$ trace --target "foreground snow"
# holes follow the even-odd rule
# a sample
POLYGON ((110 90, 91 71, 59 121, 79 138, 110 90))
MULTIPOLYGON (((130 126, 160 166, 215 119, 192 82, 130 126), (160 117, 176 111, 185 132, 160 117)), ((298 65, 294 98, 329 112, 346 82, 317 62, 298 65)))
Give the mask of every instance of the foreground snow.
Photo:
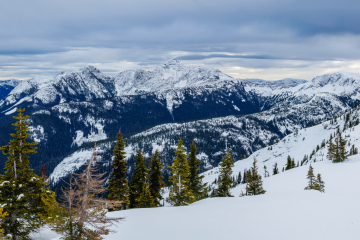
MULTIPOLYGON (((208 240, 217 239, 303 239, 358 239, 358 227, 360 223, 360 206, 358 202, 360 195, 360 188, 354 186, 360 179, 358 172, 360 168, 360 155, 351 156, 345 163, 334 164, 326 160, 313 163, 315 173, 321 173, 325 183, 326 194, 311 190, 303 190, 307 183, 306 177, 308 166, 296 168, 265 179, 264 187, 268 192, 264 195, 250 197, 237 197, 245 185, 240 185, 233 190, 234 198, 214 198, 206 199, 185 207, 167 207, 147 209, 134 209, 110 213, 108 215, 126 217, 125 221, 113 228, 118 232, 104 237, 108 240, 126 239, 139 240, 147 239, 152 240, 166 239, 179 240, 204 239, 208 240)), ((34 239, 46 240, 51 239, 59 239, 56 234, 52 235, 50 230, 45 230, 34 239)))

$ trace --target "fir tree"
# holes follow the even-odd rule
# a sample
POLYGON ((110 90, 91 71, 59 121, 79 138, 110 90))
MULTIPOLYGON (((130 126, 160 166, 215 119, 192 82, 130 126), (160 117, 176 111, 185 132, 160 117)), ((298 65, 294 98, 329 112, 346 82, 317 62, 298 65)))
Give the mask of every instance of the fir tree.
POLYGON ((341 134, 340 130, 335 139, 335 142, 333 152, 331 152, 333 159, 332 161, 335 163, 341 162, 345 161, 348 157, 348 151, 347 153, 345 146, 346 148, 347 141, 342 136, 342 132, 341 134))
POLYGON ((152 157, 149 168, 149 185, 150 193, 153 198, 154 202, 156 206, 160 206, 160 200, 163 199, 160 192, 162 188, 164 185, 162 171, 163 167, 161 162, 160 159, 160 153, 157 149, 152 157))
POLYGON ((137 201, 137 208, 146 208, 155 207, 156 205, 152 196, 151 195, 149 187, 149 183, 145 183, 145 185, 142 192, 141 192, 139 197, 137 201))
POLYGON ((175 152, 176 157, 173 162, 172 166, 168 166, 170 167, 172 176, 168 177, 172 183, 170 191, 169 196, 166 200, 171 204, 176 206, 180 206, 187 205, 196 201, 196 200, 192 192, 188 187, 190 171, 190 168, 187 161, 188 155, 187 155, 181 139, 180 139, 177 146, 177 150, 175 152))
POLYGON ((29 234, 38 230, 47 220, 53 218, 54 214, 51 210, 52 208, 48 205, 57 205, 55 198, 55 193, 45 188, 49 183, 44 183, 40 177, 32 172, 29 165, 29 154, 36 154, 36 143, 26 141, 30 135, 27 131, 30 130, 28 126, 30 123, 26 120, 30 117, 22 115, 25 109, 17 109, 18 115, 13 117, 18 120, 14 125, 16 130, 16 134, 10 134, 13 138, 8 145, 1 147, 3 154, 8 155, 8 160, 5 165, 6 170, 4 175, 0 175, 0 203, 7 215, 3 217, 2 227, 4 230, 5 235, 11 235, 13 240, 22 239, 29 239, 29 234))
POLYGON ((321 175, 322 174, 318 174, 316 180, 315 179, 314 189, 324 193, 325 191, 325 184, 323 180, 322 182, 321 175))
POLYGON ((242 171, 240 171, 237 178, 237 184, 239 185, 240 184, 242 179, 241 172, 242 171))
POLYGON ((245 167, 244 172, 243 179, 242 183, 244 184, 247 183, 247 170, 245 167))
POLYGON ((123 201, 122 208, 124 208, 128 203, 128 193, 129 189, 128 185, 128 181, 125 177, 127 170, 126 154, 125 149, 125 144, 122 133, 120 131, 117 135, 117 142, 113 151, 114 159, 112 163, 112 168, 113 170, 110 176, 109 185, 107 189, 109 193, 108 198, 112 200, 123 201))
POLYGON ((295 161, 293 157, 291 163, 291 167, 292 169, 296 167, 295 161))
POLYGON ((290 156, 288 154, 287 161, 287 162, 285 170, 288 170, 292 168, 292 160, 290 156))
POLYGON ((257 162, 256 158, 254 156, 254 160, 253 165, 250 170, 250 172, 248 175, 248 184, 246 188, 247 194, 251 196, 254 195, 266 194, 264 193, 267 192, 263 189, 262 185, 262 181, 258 173, 258 168, 256 164, 257 162))
POLYGON ((198 166, 203 162, 199 160, 196 157, 197 148, 193 140, 190 146, 190 147, 190 150, 189 157, 188 161, 190 169, 189 184, 189 189, 192 190, 193 194, 197 201, 198 200, 203 199, 207 193, 207 183, 203 183, 202 180, 205 177, 199 175, 199 168, 198 166))
POLYGON ((314 189, 315 185, 315 176, 313 170, 313 168, 310 163, 309 170, 307 175, 307 179, 309 179, 308 185, 309 186, 305 187, 305 191, 306 190, 314 189))
POLYGON ((335 156, 332 154, 336 154, 335 152, 335 148, 336 148, 332 140, 332 135, 331 135, 329 140, 328 147, 328 152, 326 158, 332 161, 333 161, 333 160, 335 156))
POLYGON ((234 182, 232 179, 232 168, 234 165, 234 163, 230 148, 227 148, 225 155, 223 158, 221 164, 220 162, 219 177, 218 184, 218 188, 215 189, 214 195, 218 197, 234 197, 230 194, 230 190, 233 186, 234 182))
POLYGON ((276 162, 273 167, 274 167, 273 170, 273 175, 275 175, 279 173, 278 167, 277 166, 277 162, 276 162))
POLYGON ((137 207, 137 203, 139 200, 140 194, 144 191, 145 185, 147 178, 147 174, 146 163, 144 158, 140 149, 139 150, 135 158, 136 158, 136 162, 134 166, 134 170, 131 177, 130 184, 130 192, 129 197, 130 203, 129 208, 133 208, 137 207))

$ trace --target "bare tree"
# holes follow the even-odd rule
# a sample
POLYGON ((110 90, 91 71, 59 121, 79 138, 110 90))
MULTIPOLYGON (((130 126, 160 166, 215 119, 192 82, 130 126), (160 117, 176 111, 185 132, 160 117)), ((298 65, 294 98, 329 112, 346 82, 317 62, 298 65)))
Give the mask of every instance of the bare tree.
POLYGON ((70 240, 91 240, 103 239, 100 235, 106 235, 113 231, 109 228, 124 218, 110 217, 106 216, 107 208, 113 208, 120 205, 123 201, 111 201, 101 198, 101 194, 105 192, 105 173, 98 173, 99 169, 96 165, 99 157, 96 152, 96 142, 90 159, 86 164, 85 170, 79 174, 71 174, 68 186, 62 189, 62 194, 61 198, 62 202, 62 218, 52 225, 54 230, 63 235, 63 239, 70 240))

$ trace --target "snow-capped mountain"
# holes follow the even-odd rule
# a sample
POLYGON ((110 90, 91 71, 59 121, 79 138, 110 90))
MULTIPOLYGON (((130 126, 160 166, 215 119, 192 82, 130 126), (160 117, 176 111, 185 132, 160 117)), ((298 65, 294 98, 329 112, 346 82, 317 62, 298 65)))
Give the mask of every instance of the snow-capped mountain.
POLYGON ((20 82, 20 80, 12 79, 8 79, 10 80, 0 80, 0 100, 9 94, 20 82))
MULTIPOLYGON (((204 84, 217 83, 224 80, 235 80, 224 74, 218 70, 191 66, 186 66, 175 60, 171 60, 162 66, 151 71, 137 70, 131 70, 119 73, 114 77, 106 76, 93 66, 82 68, 76 71, 62 72, 55 76, 43 76, 23 81, 9 93, 9 95, 0 102, 0 113, 4 115, 8 115, 14 112, 16 107, 25 107, 29 111, 33 111, 52 106, 61 103, 67 102, 90 101, 118 96, 138 94, 154 91, 158 91, 204 84)), ((241 82, 240 79, 235 81, 241 82)))
MULTIPOLYGON (((360 75, 356 74, 342 73, 329 74, 317 77, 306 83, 291 84, 292 80, 283 81, 283 84, 256 84, 243 80, 231 78, 217 70, 191 66, 186 66, 173 59, 152 71, 134 70, 122 72, 114 77, 108 77, 92 66, 77 71, 65 72, 49 77, 39 77, 22 82, 11 91, 9 95, 0 102, 1 137, 0 144, 7 144, 11 127, 12 115, 16 109, 25 107, 30 117, 32 138, 39 142, 38 149, 42 154, 35 156, 31 166, 35 168, 47 163, 50 171, 66 156, 80 146, 89 142, 104 140, 114 136, 120 127, 125 134, 133 134, 161 124, 222 117, 239 114, 246 115, 245 128, 256 129, 255 125, 264 125, 256 132, 242 131, 247 140, 238 147, 239 155, 249 154, 272 140, 281 138, 298 127, 304 127, 342 113, 360 99, 359 91, 360 75)), ((201 123, 207 126, 219 124, 218 132, 226 131, 226 127, 238 129, 236 122, 225 122, 214 120, 213 123, 201 123)), ((209 152, 205 154, 216 164, 222 158, 210 156, 215 152, 209 152)), ((195 133, 188 135, 197 138, 196 127, 188 127, 195 133)), ((205 130, 210 142, 214 139, 209 131, 205 130)), ((162 135, 160 127, 154 133, 162 135)), ((6 158, 0 158, 1 163, 5 162, 6 158)), ((185 126, 191 126, 184 124, 177 131, 185 126)))
POLYGON ((272 85, 295 85, 304 83, 308 82, 308 81, 301 79, 285 78, 285 79, 273 81, 258 79, 243 79, 249 82, 257 84, 272 85))

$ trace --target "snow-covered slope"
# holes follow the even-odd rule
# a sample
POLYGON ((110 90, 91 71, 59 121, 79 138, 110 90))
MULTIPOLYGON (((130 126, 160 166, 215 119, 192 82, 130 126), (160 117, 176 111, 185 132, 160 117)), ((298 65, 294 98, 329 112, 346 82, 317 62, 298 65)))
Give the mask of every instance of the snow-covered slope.
POLYGON ((140 69, 136 70, 130 70, 120 73, 115 76, 115 82, 116 94, 117 96, 164 90, 178 88, 183 88, 185 87, 207 85, 221 81, 228 80, 232 80, 242 82, 242 80, 233 79, 220 71, 219 70, 194 66, 187 66, 182 64, 177 60, 171 60, 152 71, 145 71, 140 69))
POLYGON ((285 78, 285 79, 273 81, 264 80, 260 79, 243 79, 249 82, 257 84, 272 85, 295 85, 304 83, 308 82, 308 81, 301 79, 285 78))
POLYGON ((12 79, 8 79, 10 80, 0 80, 0 100, 9 94, 20 82, 20 80, 12 79))

